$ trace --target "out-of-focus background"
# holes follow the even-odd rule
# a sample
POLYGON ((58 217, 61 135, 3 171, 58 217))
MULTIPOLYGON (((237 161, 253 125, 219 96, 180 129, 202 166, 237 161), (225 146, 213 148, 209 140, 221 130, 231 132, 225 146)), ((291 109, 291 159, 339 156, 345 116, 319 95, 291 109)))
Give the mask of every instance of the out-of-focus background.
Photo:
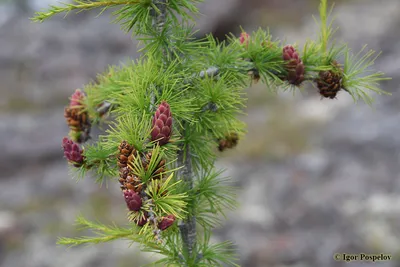
MULTIPOLYGON (((355 105, 348 94, 340 92, 335 100, 320 99, 316 89, 310 86, 294 93, 269 94, 267 88, 257 85, 247 89, 249 100, 244 120, 248 123, 248 135, 235 149, 223 154, 218 164, 239 188, 239 209, 229 213, 224 226, 215 230, 215 240, 233 240, 237 245, 242 267, 267 267, 400 266, 400 244, 400 98, 398 93, 400 80, 400 0, 343 0, 335 2, 337 41, 346 41, 353 50, 358 50, 366 43, 373 49, 383 52, 375 67, 394 79, 381 84, 393 96, 377 96, 373 109, 362 103, 355 105), (334 253, 390 253, 395 260, 379 263, 357 262, 349 263, 333 261, 334 253)), ((136 56, 136 42, 120 31, 118 25, 109 24, 109 15, 96 17, 94 12, 81 13, 64 19, 60 16, 42 24, 35 24, 28 21, 34 11, 57 1, 43 0, 13 0, 0 3, 0 267, 92 267, 131 267, 150 262, 155 259, 138 251, 135 246, 129 248, 125 241, 68 249, 54 245, 58 236, 76 236, 80 234, 72 224, 78 214, 107 223, 125 224, 125 206, 116 183, 109 183, 108 188, 100 188, 89 178, 76 183, 68 174, 67 164, 61 150, 61 141, 68 131, 63 118, 63 108, 72 92, 93 79, 110 64, 118 64, 136 56)), ((203 16, 198 19, 202 34, 211 32, 220 37, 229 32, 239 34, 239 24, 249 32, 260 26, 269 27, 274 37, 301 44, 308 38, 316 38, 317 28, 312 16, 318 14, 318 0, 206 0, 201 6, 203 16)))

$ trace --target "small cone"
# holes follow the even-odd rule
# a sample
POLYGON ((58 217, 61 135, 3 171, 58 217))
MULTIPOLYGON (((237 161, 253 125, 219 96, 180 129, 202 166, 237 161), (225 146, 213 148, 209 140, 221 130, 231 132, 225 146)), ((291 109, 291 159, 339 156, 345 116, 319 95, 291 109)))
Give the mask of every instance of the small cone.
POLYGON ((126 190, 122 193, 124 194, 124 198, 126 202, 127 206, 130 211, 138 211, 141 209, 142 205, 142 200, 140 196, 135 192, 131 190, 126 190))
POLYGON ((148 217, 145 213, 144 217, 142 217, 138 220, 134 220, 135 223, 139 226, 143 226, 147 223, 148 219, 148 217))
MULTIPOLYGON (((124 168, 120 168, 120 172, 119 174, 120 176, 119 181, 121 185, 124 185, 126 181, 126 179, 127 179, 130 172, 129 167, 122 167, 124 168)), ((125 189, 127 188, 123 188, 122 187, 120 188, 125 189)))
POLYGON ((84 161, 83 151, 78 144, 74 142, 66 137, 64 137, 62 142, 62 146, 64 151, 64 155, 70 163, 72 163, 75 167, 79 167, 83 165, 84 161))
POLYGON ((69 106, 64 109, 64 116, 68 125, 72 132, 71 136, 74 136, 75 142, 82 143, 88 140, 90 136, 91 125, 88 114, 84 109, 82 102, 85 96, 81 90, 77 89, 71 97, 69 106))
POLYGON ((78 107, 82 105, 82 101, 85 97, 85 95, 80 89, 76 89, 74 93, 72 94, 69 107, 78 107))
POLYGON ((171 136, 172 128, 172 115, 171 113, 169 104, 167 102, 163 101, 157 109, 153 118, 152 125, 153 129, 151 133, 151 140, 153 141, 158 140, 159 145, 161 146, 167 144, 171 136))
POLYGON ((128 165, 134 161, 135 157, 139 154, 137 150, 131 145, 127 141, 123 140, 120 144, 118 148, 119 149, 119 153, 117 157, 117 164, 120 170, 119 174, 120 176, 119 181, 121 185, 121 190, 131 190, 138 193, 142 192, 142 185, 141 180, 138 176, 133 175, 128 165))
POLYGON ((286 45, 283 49, 283 59, 286 63, 285 67, 287 71, 287 76, 283 78, 289 82, 289 83, 297 86, 299 85, 304 81, 305 69, 304 65, 299 56, 299 55, 294 47, 290 45, 286 45))
POLYGON ((125 180, 121 183, 121 189, 124 190, 128 189, 138 193, 141 193, 143 189, 143 183, 142 183, 140 178, 132 174, 129 174, 125 180))
POLYGON ((123 168, 128 166, 128 160, 129 156, 133 153, 136 153, 136 151, 133 146, 132 146, 125 140, 121 142, 118 148, 120 153, 119 152, 118 159, 118 163, 117 163, 120 168, 123 168))
POLYGON ((162 221, 158 224, 158 228, 163 231, 164 230, 165 230, 171 226, 175 221, 175 216, 173 215, 169 215, 165 217, 163 217, 162 221))
POLYGON ((267 48, 270 49, 275 47, 273 46, 275 46, 273 42, 269 40, 265 40, 267 41, 263 41, 261 44, 262 46, 267 48))
POLYGON ((245 45, 247 48, 250 39, 250 35, 245 32, 242 32, 239 38, 240 44, 245 45))
POLYGON ((337 93, 341 90, 342 86, 342 70, 338 65, 338 64, 335 60, 332 65, 336 66, 339 70, 338 72, 331 71, 333 70, 327 71, 323 71, 319 72, 319 76, 316 80, 318 89, 319 89, 319 92, 323 97, 333 99, 336 97, 337 93))
POLYGON ((219 144, 218 148, 221 152, 229 148, 232 148, 236 146, 238 142, 239 138, 238 134, 233 132, 225 136, 225 138, 219 140, 219 144))

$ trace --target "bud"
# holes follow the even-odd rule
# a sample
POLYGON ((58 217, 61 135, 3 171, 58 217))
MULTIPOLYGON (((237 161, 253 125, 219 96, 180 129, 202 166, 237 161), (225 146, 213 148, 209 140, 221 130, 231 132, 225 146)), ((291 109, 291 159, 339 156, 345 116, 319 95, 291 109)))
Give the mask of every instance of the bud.
POLYGON ((79 145, 66 137, 64 137, 62 142, 62 146, 64 150, 64 155, 67 159, 70 162, 74 164, 74 166, 79 167, 83 164, 84 161, 83 152, 79 145))
POLYGON ((264 41, 260 44, 264 47, 270 49, 274 48, 274 43, 272 41, 268 40, 264 41))
POLYGON ((85 98, 85 94, 79 89, 76 89, 74 93, 72 94, 70 102, 70 107, 74 107, 79 106, 82 104, 82 100, 85 98))
POLYGON ((87 141, 90 137, 91 124, 88 113, 84 110, 84 106, 82 105, 82 101, 85 97, 84 93, 78 89, 72 94, 69 106, 64 108, 64 116, 66 120, 67 124, 71 130, 71 137, 75 142, 81 143, 87 141))
POLYGON ((142 200, 140 196, 135 192, 131 190, 126 190, 122 193, 124 194, 124 198, 128 207, 129 210, 132 211, 139 211, 142 205, 142 200))
POLYGON ((248 46, 249 41, 250 39, 250 35, 245 32, 242 32, 239 38, 240 44, 247 46, 248 46))
POLYGON ((304 65, 299 56, 299 55, 294 47, 290 45, 286 45, 283 49, 283 60, 286 61, 286 66, 285 66, 288 73, 286 78, 285 76, 284 79, 288 81, 291 84, 295 85, 299 85, 304 81, 305 69, 304 65))
POLYGON ((172 126, 172 115, 171 113, 169 104, 167 102, 163 101, 157 109, 152 122, 153 129, 151 133, 151 140, 153 141, 158 140, 159 145, 161 146, 167 144, 171 136, 172 126))
POLYGON ((229 148, 232 148, 236 146, 238 142, 239 138, 238 134, 234 132, 233 132, 226 135, 225 138, 221 139, 218 140, 219 145, 218 148, 221 152, 229 148))
POLYGON ((158 224, 158 228, 161 230, 165 230, 171 226, 174 222, 175 220, 175 216, 173 215, 168 215, 167 217, 163 217, 162 221, 158 224))
POLYGON ((137 225, 139 226, 143 226, 147 223, 148 219, 147 215, 144 215, 144 216, 137 220, 134 220, 137 225))

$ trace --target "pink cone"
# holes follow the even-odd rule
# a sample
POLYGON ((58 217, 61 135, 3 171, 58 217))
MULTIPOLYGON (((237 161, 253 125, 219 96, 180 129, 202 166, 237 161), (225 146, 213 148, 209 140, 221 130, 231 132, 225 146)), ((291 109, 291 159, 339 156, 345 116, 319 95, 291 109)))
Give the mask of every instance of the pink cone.
POLYGON ((175 221, 175 216, 173 215, 168 215, 168 216, 163 218, 161 222, 158 224, 158 228, 161 230, 165 230, 171 226, 175 221))
POLYGON ((139 211, 142 205, 142 200, 140 196, 135 192, 132 190, 126 190, 122 193, 124 193, 124 198, 128 207, 129 210, 132 211, 139 211))
POLYGON ((83 153, 83 151, 78 144, 71 140, 66 137, 64 137, 62 142, 62 146, 64 150, 64 155, 70 162, 78 164, 82 164, 84 160, 83 153))
POLYGON ((163 101, 158 108, 155 113, 152 123, 153 129, 151 133, 151 140, 153 141, 158 140, 160 146, 165 145, 169 140, 171 136, 172 130, 172 115, 171 113, 169 104, 167 102, 163 101))

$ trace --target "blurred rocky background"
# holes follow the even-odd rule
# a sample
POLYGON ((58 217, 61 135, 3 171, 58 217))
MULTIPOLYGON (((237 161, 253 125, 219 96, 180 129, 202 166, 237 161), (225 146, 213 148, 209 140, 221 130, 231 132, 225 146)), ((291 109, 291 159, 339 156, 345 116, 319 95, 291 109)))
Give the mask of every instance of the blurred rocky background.
MULTIPOLYGON (((336 2, 337 41, 347 41, 351 48, 358 50, 367 42, 372 49, 384 51, 376 64, 376 69, 382 70, 393 79, 382 84, 385 90, 392 92, 393 96, 377 96, 373 109, 362 103, 353 104, 351 97, 342 91, 335 100, 321 99, 313 86, 304 87, 301 91, 272 94, 260 84, 247 89, 249 97, 246 120, 249 133, 236 149, 224 154, 218 163, 240 188, 239 199, 241 205, 238 210, 229 213, 225 224, 215 231, 215 240, 234 240, 241 258, 240 265, 248 267, 279 267, 400 266, 400 98, 398 93, 400 81, 400 0, 343 0, 336 2), (385 262, 337 262, 333 260, 334 253, 361 253, 391 253, 393 260, 385 262)), ((62 156, 61 141, 68 131, 63 119, 63 108, 73 90, 91 81, 110 64, 119 64, 131 57, 137 57, 136 42, 120 31, 118 25, 109 24, 109 15, 95 17, 96 13, 90 12, 70 16, 63 20, 61 16, 41 24, 30 23, 33 12, 55 1, 46 0, 4 0, 0 8, 0 267, 92 267, 132 267, 151 262, 155 257, 143 254, 123 241, 93 246, 68 249, 55 245, 58 236, 79 236, 73 222, 78 214, 107 223, 125 224, 125 207, 116 183, 109 183, 108 188, 95 186, 90 178, 77 182, 68 175, 68 167, 62 156)), ((201 6, 202 15, 199 19, 200 34, 211 32, 222 39, 227 32, 240 33, 239 24, 249 32, 260 26, 269 27, 273 36, 300 44, 308 38, 315 38, 317 30, 312 14, 317 15, 318 0, 206 0, 201 6)))

